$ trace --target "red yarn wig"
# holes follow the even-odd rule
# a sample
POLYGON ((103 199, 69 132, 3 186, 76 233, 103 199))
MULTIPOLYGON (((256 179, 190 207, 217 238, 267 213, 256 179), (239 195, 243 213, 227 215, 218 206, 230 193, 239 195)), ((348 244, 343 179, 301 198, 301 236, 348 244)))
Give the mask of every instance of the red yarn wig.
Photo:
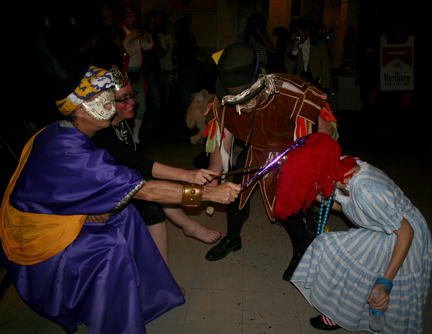
POLYGON ((289 216, 297 213, 302 209, 307 209, 315 199, 318 193, 322 193, 325 198, 331 196, 337 182, 343 180, 345 173, 353 167, 355 163, 344 164, 343 169, 340 162, 341 149, 339 145, 336 141, 326 134, 322 133, 309 134, 305 145, 289 152, 286 160, 278 177, 275 210, 276 217, 286 220, 289 216))

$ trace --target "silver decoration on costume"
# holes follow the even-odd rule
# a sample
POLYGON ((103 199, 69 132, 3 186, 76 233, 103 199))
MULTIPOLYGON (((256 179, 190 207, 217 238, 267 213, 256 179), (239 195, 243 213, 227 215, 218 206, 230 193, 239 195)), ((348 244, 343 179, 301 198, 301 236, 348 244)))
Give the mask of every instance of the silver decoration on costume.
MULTIPOLYGON (((275 94, 280 92, 276 88, 275 81, 277 77, 275 74, 270 74, 268 75, 262 74, 253 85, 240 93, 236 95, 227 95, 223 97, 221 101, 221 106, 228 102, 230 103, 234 103, 241 100, 248 95, 252 93, 258 89, 264 84, 265 86, 262 92, 264 99, 267 100, 271 94, 275 94)), ((236 108, 237 113, 241 114, 239 105, 237 103, 236 108)))
POLYGON ((129 144, 128 139, 128 132, 124 127, 124 122, 119 122, 121 123, 117 126, 113 125, 113 127, 119 140, 125 143, 125 144, 129 144))
POLYGON ((113 215, 117 213, 125 206, 129 203, 129 202, 136 194, 140 190, 146 185, 148 181, 146 180, 142 180, 127 196, 116 205, 114 209, 107 213, 109 216, 113 215))

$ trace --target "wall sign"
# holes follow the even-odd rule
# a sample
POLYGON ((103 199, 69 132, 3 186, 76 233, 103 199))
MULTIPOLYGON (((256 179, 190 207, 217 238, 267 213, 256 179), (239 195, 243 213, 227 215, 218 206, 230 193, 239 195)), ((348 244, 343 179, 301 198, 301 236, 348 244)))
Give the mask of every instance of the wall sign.
POLYGON ((410 36, 405 44, 389 44, 386 37, 381 37, 381 54, 380 61, 381 59, 380 74, 380 87, 382 91, 395 90, 414 90, 414 66, 413 62, 414 52, 414 37, 410 36))

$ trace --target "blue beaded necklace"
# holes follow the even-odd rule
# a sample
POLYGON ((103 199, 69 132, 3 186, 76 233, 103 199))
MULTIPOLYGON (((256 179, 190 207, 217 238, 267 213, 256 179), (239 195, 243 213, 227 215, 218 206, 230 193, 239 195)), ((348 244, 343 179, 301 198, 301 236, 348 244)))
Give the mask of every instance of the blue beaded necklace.
POLYGON ((327 200, 327 205, 324 204, 326 200, 326 199, 323 195, 322 197, 319 214, 318 221, 317 236, 323 233, 324 233, 325 228, 328 218, 329 212, 333 202, 334 193, 334 189, 331 195, 327 200), (325 205, 325 210, 324 208, 325 205))

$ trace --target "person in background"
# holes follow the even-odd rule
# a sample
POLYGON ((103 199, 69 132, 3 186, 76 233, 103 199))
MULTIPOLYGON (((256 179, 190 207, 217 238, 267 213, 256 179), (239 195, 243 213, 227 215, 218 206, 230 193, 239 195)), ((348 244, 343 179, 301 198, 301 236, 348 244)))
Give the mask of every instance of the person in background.
POLYGON ((259 62, 270 68, 272 59, 275 49, 270 36, 266 30, 266 22, 263 14, 257 12, 250 15, 247 20, 245 31, 239 34, 235 43, 240 44, 248 44, 252 46, 257 50, 259 62))
POLYGON ((162 55, 163 53, 163 57, 160 59, 161 67, 162 71, 166 73, 167 72, 171 72, 174 70, 173 59, 174 39, 172 35, 167 32, 167 22, 163 22, 165 23, 161 26, 161 30, 159 36, 159 40, 161 47, 163 50, 162 55))
POLYGON ((96 53, 93 62, 94 65, 100 68, 107 69, 111 68, 112 65, 115 65, 120 68, 123 68, 123 64, 124 52, 122 51, 123 47, 124 36, 124 32, 121 28, 116 25, 112 25, 105 27, 101 36, 98 40, 96 40, 92 52, 96 53))
POLYGON ((353 59, 355 56, 356 36, 355 31, 353 26, 349 26, 347 29, 343 44, 343 47, 342 58, 353 59))
POLYGON ((287 44, 286 50, 285 67, 288 74, 297 75, 306 79, 323 92, 328 95, 331 82, 331 67, 327 45, 324 41, 317 39, 311 35, 309 25, 303 18, 292 20, 289 27, 291 35, 291 40, 287 44))
POLYGON ((195 37, 190 31, 186 19, 181 19, 175 22, 175 54, 177 66, 181 103, 181 107, 182 119, 185 120, 187 109, 191 102, 193 93, 197 92, 198 69, 197 66, 197 45, 195 37))
POLYGON ((148 32, 139 28, 138 17, 135 7, 131 4, 122 4, 117 11, 116 18, 125 34, 123 45, 123 49, 125 54, 122 71, 127 73, 135 90, 140 93, 137 101, 134 121, 133 132, 135 143, 140 144, 140 131, 146 111, 146 92, 148 84, 144 76, 146 68, 144 52, 144 49, 152 47, 150 43, 148 42, 149 36, 148 32))
POLYGON ((149 12, 148 21, 145 26, 148 36, 146 40, 148 44, 144 51, 146 63, 145 72, 145 77, 148 83, 148 87, 146 99, 146 113, 143 119, 143 131, 148 132, 153 130, 162 122, 161 107, 162 68, 160 62, 160 61, 165 55, 165 51, 160 44, 159 35, 164 24, 164 17, 162 12, 158 11, 149 12))
POLYGON ((284 27, 280 26, 273 29, 272 39, 274 36, 275 40, 274 44, 275 46, 274 61, 273 60, 272 73, 287 73, 285 66, 286 43, 287 43, 290 37, 290 34, 288 29, 284 27))

